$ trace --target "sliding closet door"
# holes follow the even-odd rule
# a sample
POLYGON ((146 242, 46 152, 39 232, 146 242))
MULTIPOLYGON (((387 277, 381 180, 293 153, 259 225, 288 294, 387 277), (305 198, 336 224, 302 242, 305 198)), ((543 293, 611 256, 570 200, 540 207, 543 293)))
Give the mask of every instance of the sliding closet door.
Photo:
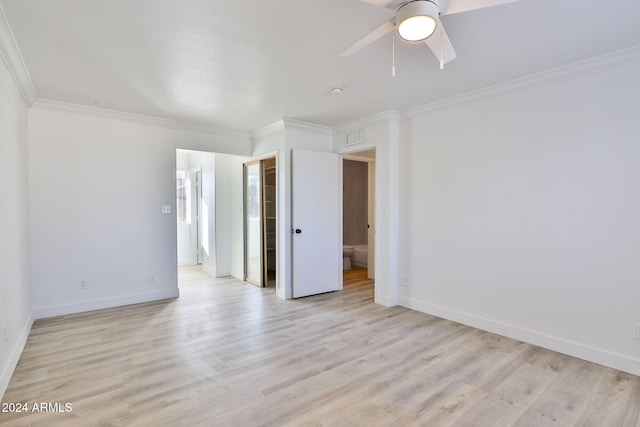
POLYGON ((244 220, 245 232, 245 280, 257 285, 262 286, 263 282, 263 272, 261 251, 262 249, 262 215, 261 166, 259 161, 244 164, 244 212, 245 216, 244 220))

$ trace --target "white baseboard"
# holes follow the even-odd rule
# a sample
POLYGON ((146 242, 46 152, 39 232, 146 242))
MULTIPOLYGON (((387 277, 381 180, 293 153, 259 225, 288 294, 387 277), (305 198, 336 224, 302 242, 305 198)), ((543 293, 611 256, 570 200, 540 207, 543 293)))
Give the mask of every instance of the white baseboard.
POLYGON ((636 375, 640 375, 640 360, 623 355, 556 337, 498 322, 466 313, 400 296, 399 304, 408 308, 453 321, 541 347, 626 372, 636 375))
POLYGON ((101 309, 155 301, 176 298, 179 296, 179 291, 177 287, 175 289, 152 292, 141 294, 131 295, 84 302, 65 305, 34 308, 34 319, 40 319, 101 309))
POLYGON ((26 344, 29 335, 34 321, 33 313, 27 320, 22 328, 12 349, 8 360, 6 364, 2 369, 0 376, 0 402, 3 398, 12 376, 15 369, 26 344))
POLYGON ((374 303, 387 307, 392 307, 398 305, 398 301, 390 297, 386 296, 376 295, 374 299, 374 303))

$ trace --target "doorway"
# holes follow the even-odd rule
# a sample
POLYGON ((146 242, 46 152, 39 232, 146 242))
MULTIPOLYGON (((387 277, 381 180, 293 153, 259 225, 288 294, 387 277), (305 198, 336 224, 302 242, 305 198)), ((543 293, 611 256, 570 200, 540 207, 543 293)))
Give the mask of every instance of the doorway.
POLYGON ((201 165, 195 166, 190 160, 190 152, 178 150, 176 157, 176 207, 177 229, 177 250, 179 266, 194 265, 201 265, 203 261, 202 240, 203 227, 202 220, 202 169, 201 165))
POLYGON ((376 194, 375 181, 376 172, 375 168, 376 149, 372 149, 343 156, 343 269, 345 274, 358 275, 373 280, 375 276, 375 201, 376 194))
POLYGON ((244 215, 245 281, 261 287, 276 287, 277 215, 277 186, 276 159, 273 157, 244 163, 244 215))
POLYGON ((231 276, 244 281, 244 231, 243 208, 243 164, 249 160, 245 157, 229 154, 176 149, 176 200, 175 211, 177 222, 177 263, 179 267, 188 266, 200 267, 202 271, 214 277, 226 277, 231 276))

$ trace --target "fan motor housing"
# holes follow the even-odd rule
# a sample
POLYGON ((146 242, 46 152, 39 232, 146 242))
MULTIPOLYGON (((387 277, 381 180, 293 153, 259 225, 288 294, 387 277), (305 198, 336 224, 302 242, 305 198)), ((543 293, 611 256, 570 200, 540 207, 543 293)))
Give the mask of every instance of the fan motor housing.
POLYGON ((403 40, 416 42, 425 40, 434 33, 439 23, 439 7, 436 1, 430 0, 414 0, 400 5, 396 13, 396 25, 398 33, 403 40))

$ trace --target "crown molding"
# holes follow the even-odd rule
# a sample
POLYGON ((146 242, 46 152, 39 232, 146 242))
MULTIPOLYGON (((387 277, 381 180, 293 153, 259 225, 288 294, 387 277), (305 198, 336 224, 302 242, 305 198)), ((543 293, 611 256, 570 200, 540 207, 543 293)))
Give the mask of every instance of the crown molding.
POLYGON ((264 137, 279 131, 282 131, 288 129, 301 129, 327 135, 332 135, 332 128, 303 121, 289 118, 284 118, 276 122, 251 132, 251 137, 255 139, 264 137))
POLYGON ((101 108, 57 101, 44 99, 39 99, 33 104, 32 108, 37 109, 62 112, 66 112, 119 120, 139 124, 179 130, 198 132, 226 138, 236 139, 245 142, 250 141, 250 134, 247 132, 232 130, 208 125, 162 118, 151 116, 101 108))
POLYGON ((0 3, 0 55, 14 81, 24 100, 28 106, 32 106, 38 97, 35 87, 9 24, 2 5, 0 3))
POLYGON ((251 131, 250 135, 253 140, 266 137, 266 136, 270 135, 279 131, 283 131, 285 127, 284 120, 279 120, 279 121, 255 130, 251 131))
POLYGON ((589 59, 580 61, 538 73, 461 94, 405 110, 402 114, 403 117, 411 117, 479 100, 492 98, 505 94, 528 90, 541 86, 574 79, 622 67, 640 61, 640 45, 638 45, 589 59))
POLYGON ((332 128, 327 126, 319 125, 307 122, 289 118, 283 118, 282 122, 285 129, 299 129, 313 132, 330 136, 333 134, 332 128))
POLYGON ((335 134, 345 132, 357 128, 361 128, 376 122, 384 120, 393 121, 399 119, 401 114, 398 110, 387 110, 373 115, 358 119, 338 125, 333 128, 333 133, 335 134))

